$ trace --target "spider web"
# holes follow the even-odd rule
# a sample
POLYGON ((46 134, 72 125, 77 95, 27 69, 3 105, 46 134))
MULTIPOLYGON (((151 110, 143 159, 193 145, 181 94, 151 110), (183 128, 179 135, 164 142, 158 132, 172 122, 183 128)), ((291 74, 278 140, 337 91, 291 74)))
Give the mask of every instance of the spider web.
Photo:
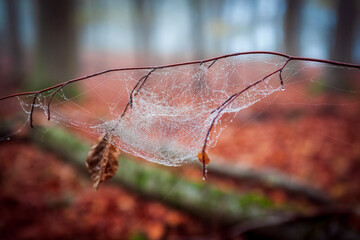
MULTIPOLYGON (((69 127, 76 128, 98 137, 110 132, 113 137, 111 142, 125 152, 149 161, 171 166, 178 166, 197 159, 197 153, 201 151, 212 121, 216 118, 215 126, 210 133, 207 146, 214 147, 220 134, 234 114, 250 106, 271 94, 282 90, 279 74, 275 74, 245 91, 219 113, 216 109, 234 94, 243 90, 283 66, 287 59, 283 57, 258 54, 237 56, 220 59, 213 62, 209 62, 162 68, 117 71, 90 78, 80 82, 67 85, 64 89, 56 93, 51 103, 51 121, 69 127), (81 89, 80 94, 71 97, 64 91, 71 85, 81 89), (131 95, 131 104, 123 116, 124 110, 129 101, 131 95), (138 90, 131 92, 138 83, 138 90)), ((48 102, 55 90, 51 90, 37 95, 34 107, 32 103, 33 96, 18 97, 20 104, 28 116, 29 122, 32 105, 38 114, 33 120, 37 124, 48 117, 48 102)), ((305 68, 299 63, 287 65, 283 70, 283 80, 285 85, 292 84, 291 79, 305 68)), ((333 68, 327 67, 323 72, 333 68)))

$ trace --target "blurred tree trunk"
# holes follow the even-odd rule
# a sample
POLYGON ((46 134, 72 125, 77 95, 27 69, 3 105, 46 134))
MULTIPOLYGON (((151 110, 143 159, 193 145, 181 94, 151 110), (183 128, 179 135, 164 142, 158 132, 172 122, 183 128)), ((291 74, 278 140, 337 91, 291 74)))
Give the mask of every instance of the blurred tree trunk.
POLYGON ((75 5, 75 1, 69 0, 58 1, 36 0, 37 20, 37 34, 35 55, 34 72, 33 70, 31 81, 28 86, 29 88, 36 89, 47 87, 47 86, 62 82, 74 77, 75 72, 77 68, 77 37, 76 26, 74 21, 75 5))
POLYGON ((358 4, 359 4, 358 0, 337 0, 336 4, 337 20, 335 31, 334 46, 331 53, 331 58, 338 61, 351 62, 352 60, 352 50, 354 49, 354 45, 356 29, 356 19, 358 12, 358 4))
POLYGON ((24 71, 23 50, 21 45, 20 36, 18 7, 20 2, 11 0, 5 0, 5 6, 7 14, 7 20, 6 31, 7 33, 5 45, 9 47, 4 49, 7 55, 8 63, 4 72, 3 72, 5 76, 0 77, 5 80, 3 83, 8 87, 17 87, 21 84, 24 79, 24 71))
MULTIPOLYGON (((216 22, 212 22, 213 28, 215 27, 215 29, 212 29, 214 36, 212 39, 208 39, 213 43, 212 45, 212 49, 210 50, 210 54, 213 55, 217 55, 219 50, 221 53, 221 47, 222 49, 221 42, 224 40, 221 38, 225 37, 223 35, 224 22, 223 17, 223 11, 226 3, 221 1, 216 0, 212 0, 207 3, 211 6, 209 7, 210 15, 214 17, 216 22)), ((206 57, 208 56, 203 56, 206 57)))
POLYGON ((147 65, 149 60, 151 56, 151 36, 153 29, 153 22, 154 14, 153 12, 155 8, 152 2, 148 0, 134 0, 135 7, 134 9, 135 11, 133 15, 134 17, 134 23, 133 28, 135 40, 135 47, 136 61, 138 65, 147 65))
POLYGON ((204 37, 204 29, 205 25, 204 16, 204 12, 203 1, 201 0, 190 0, 190 4, 191 20, 191 30, 193 45, 193 55, 195 59, 203 59, 204 57, 204 42, 205 44, 204 37))
MULTIPOLYGON (((344 62, 351 62, 353 58, 353 50, 355 46, 356 22, 356 18, 358 14, 359 4, 358 0, 336 0, 336 6, 337 20, 335 29, 334 34, 334 38, 333 47, 330 53, 331 59, 344 62)), ((328 77, 328 82, 331 86, 343 89, 347 89, 351 88, 351 78, 352 77, 341 71, 336 71, 331 73, 328 77)))
POLYGON ((302 5, 305 2, 301 0, 287 0, 286 2, 287 10, 286 8, 286 13, 284 21, 284 37, 285 51, 286 53, 291 55, 298 56, 300 51, 299 50, 299 38, 301 13, 302 5))

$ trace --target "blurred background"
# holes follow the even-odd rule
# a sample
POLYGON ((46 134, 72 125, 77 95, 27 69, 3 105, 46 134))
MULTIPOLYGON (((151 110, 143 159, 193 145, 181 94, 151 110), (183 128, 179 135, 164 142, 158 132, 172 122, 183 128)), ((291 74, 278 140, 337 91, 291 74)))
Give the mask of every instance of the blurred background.
MULTIPOLYGON (((1 84, 9 87, 20 86, 30 89, 36 89, 82 75, 110 68, 146 65, 158 65, 173 62, 202 59, 224 54, 245 51, 278 51, 293 55, 329 59, 348 62, 360 63, 360 37, 359 2, 355 0, 296 0, 292 1, 280 0, 261 0, 257 1, 243 0, 236 1, 198 0, 185 0, 162 1, 138 0, 70 1, 53 2, 38 0, 0 0, 0 50, 1 84)), ((1 94, 6 89, 2 87, 1 94)))
MULTIPOLYGON (((252 239, 359 239, 360 213, 360 123, 359 71, 325 68, 318 76, 333 77, 338 83, 347 78, 352 79, 352 85, 319 92, 319 88, 289 85, 284 95, 267 100, 241 112, 223 133, 210 156, 216 156, 209 168, 209 180, 204 184, 201 180, 201 169, 192 165, 179 168, 162 167, 137 159, 121 159, 117 177, 101 186, 98 192, 93 192, 84 163, 91 141, 76 131, 53 128, 30 130, 27 125, 18 137, 11 135, 11 141, 0 141, 0 239, 252 239)), ((225 54, 246 51, 276 51, 298 56, 327 59, 360 64, 360 0, 156 0, 77 0, 48 1, 44 0, 0 0, 0 97, 20 91, 38 90, 77 77, 112 68, 158 65, 209 58, 225 54)), ((8 131, 8 110, 1 112, 5 106, 0 101, 1 133, 8 131)), ((304 67, 299 73, 303 78, 316 81, 315 74, 304 67)), ((9 128, 19 129, 16 121, 12 121, 9 128)))

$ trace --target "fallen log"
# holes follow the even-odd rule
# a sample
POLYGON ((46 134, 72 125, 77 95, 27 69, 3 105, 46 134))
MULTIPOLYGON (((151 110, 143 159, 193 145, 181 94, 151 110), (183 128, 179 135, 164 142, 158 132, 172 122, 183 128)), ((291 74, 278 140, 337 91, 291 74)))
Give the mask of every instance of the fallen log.
MULTIPOLYGON (((126 156, 122 155, 119 159, 119 168, 117 173, 110 182, 117 184, 144 197, 159 200, 164 203, 169 205, 186 211, 208 221, 220 222, 223 224, 229 224, 250 219, 260 219, 265 216, 274 215, 282 217, 290 214, 299 213, 297 209, 289 204, 280 205, 273 203, 271 199, 266 196, 251 191, 240 194, 232 192, 227 192, 200 180, 197 182, 187 180, 175 175, 170 172, 160 168, 139 163, 130 159, 126 156)), ((33 131, 30 135, 30 139, 43 147, 56 153, 80 169, 84 172, 86 172, 85 161, 90 145, 85 143, 70 133, 60 128, 48 128, 45 134, 39 130, 33 131)))
POLYGON ((321 205, 334 203, 329 195, 322 191, 313 187, 300 182, 292 177, 285 174, 279 171, 273 169, 269 169, 255 170, 249 167, 240 165, 233 166, 225 163, 228 161, 222 161, 219 159, 215 159, 208 167, 209 172, 213 175, 234 179, 239 181, 243 181, 256 183, 261 185, 261 186, 273 189, 279 189, 284 191, 294 197, 297 196, 303 197, 311 201, 312 203, 321 205))

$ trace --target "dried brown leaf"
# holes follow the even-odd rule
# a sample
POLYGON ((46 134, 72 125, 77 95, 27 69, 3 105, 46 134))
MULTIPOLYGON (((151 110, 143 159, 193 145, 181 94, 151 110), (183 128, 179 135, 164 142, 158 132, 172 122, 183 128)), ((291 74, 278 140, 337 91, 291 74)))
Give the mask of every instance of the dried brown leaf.
POLYGON ((120 149, 115 146, 111 144, 112 136, 106 134, 102 137, 101 137, 97 143, 91 147, 86 160, 86 166, 90 174, 93 183, 93 187, 97 190, 100 183, 106 180, 111 178, 115 175, 118 168, 118 159, 121 153, 120 149))
MULTIPOLYGON (((205 165, 208 165, 210 162, 210 160, 206 152, 204 152, 204 155, 205 165)), ((203 156, 202 152, 199 152, 197 156, 200 163, 203 163, 203 156)))

